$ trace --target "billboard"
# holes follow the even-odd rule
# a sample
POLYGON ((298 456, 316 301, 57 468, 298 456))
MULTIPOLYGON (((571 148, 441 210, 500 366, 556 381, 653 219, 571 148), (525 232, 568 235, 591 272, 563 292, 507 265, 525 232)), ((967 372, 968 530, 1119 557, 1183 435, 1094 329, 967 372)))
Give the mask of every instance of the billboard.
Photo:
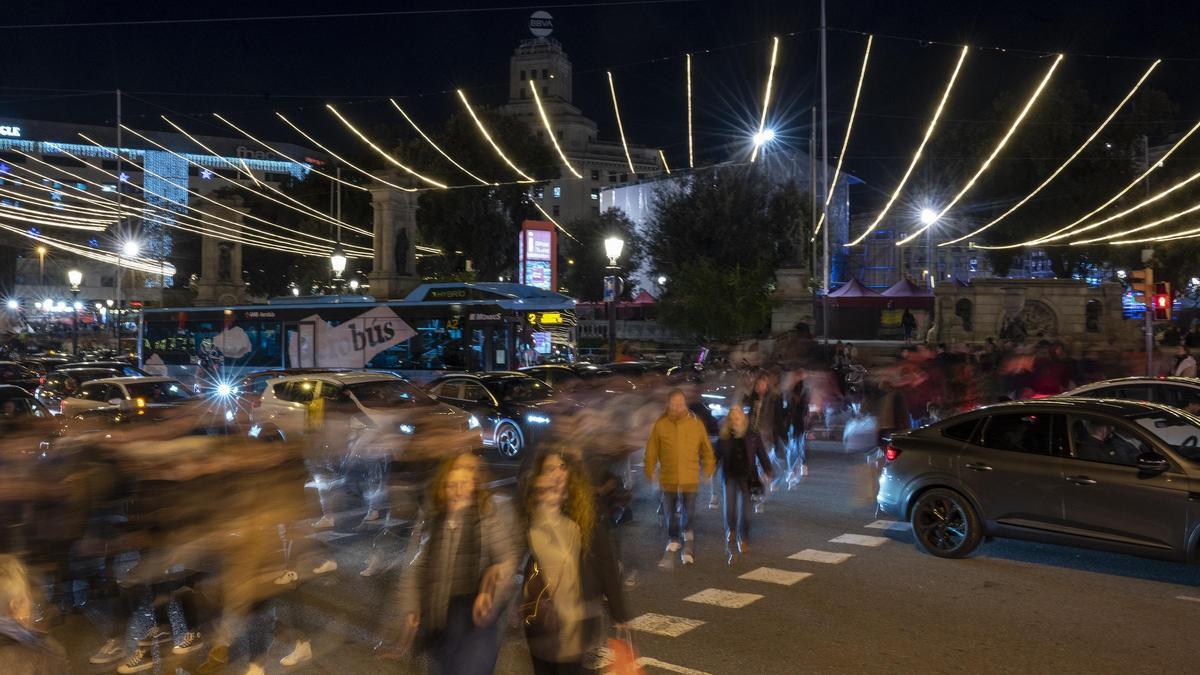
POLYGON ((525 220, 523 224, 518 244, 519 252, 519 283, 550 291, 557 290, 557 234, 553 223, 542 221, 525 220))

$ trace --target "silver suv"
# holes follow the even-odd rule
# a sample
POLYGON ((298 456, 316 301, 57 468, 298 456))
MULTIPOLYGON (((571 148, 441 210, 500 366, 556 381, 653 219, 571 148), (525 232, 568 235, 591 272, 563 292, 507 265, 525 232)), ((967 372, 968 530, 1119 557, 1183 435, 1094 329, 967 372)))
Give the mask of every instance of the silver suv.
POLYGON ((455 451, 473 450, 483 446, 478 420, 471 415, 441 403, 401 377, 377 373, 352 372, 294 374, 269 380, 257 402, 251 402, 249 435, 266 440, 298 439, 319 430, 327 439, 340 445, 344 439, 345 447, 330 448, 335 451, 347 450, 354 454, 378 456, 391 455, 393 459, 414 459, 432 457, 455 451))

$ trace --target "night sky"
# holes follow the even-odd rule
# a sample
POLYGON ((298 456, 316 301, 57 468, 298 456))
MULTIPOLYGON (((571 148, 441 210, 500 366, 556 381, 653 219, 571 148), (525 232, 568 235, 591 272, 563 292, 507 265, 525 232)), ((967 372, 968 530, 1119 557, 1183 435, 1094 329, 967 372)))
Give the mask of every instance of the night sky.
MULTIPOLYGON (((124 112, 131 127, 162 128, 156 116, 166 113, 196 132, 222 134, 228 130, 206 114, 217 111, 272 140, 300 141, 270 114, 277 109, 318 134, 336 150, 354 150, 355 141, 333 126, 321 104, 332 101, 363 122, 402 123, 385 98, 397 96, 425 127, 434 128, 457 108, 451 90, 462 86, 477 104, 497 105, 506 99, 508 59, 518 41, 529 36, 526 22, 533 8, 495 9, 491 3, 297 2, 280 3, 21 3, 6 9, 0 30, 0 117, 112 124, 114 88, 128 91, 124 112), (29 24, 373 12, 433 9, 433 14, 234 22, 37 28, 29 24)), ((1142 57, 1170 57, 1148 85, 1166 90, 1181 106, 1179 125, 1186 129, 1200 112, 1196 81, 1200 65, 1193 32, 1200 10, 1177 2, 923 2, 829 1, 830 145, 838 150, 865 39, 857 30, 878 34, 846 168, 867 181, 867 195, 890 188, 910 157, 957 55, 953 46, 920 43, 918 39, 1008 48, 972 54, 946 121, 978 119, 998 92, 1029 92, 1048 63, 1044 52, 1068 52, 1058 78, 1084 80, 1099 100, 1116 102, 1148 64, 1142 57)), ((723 143, 745 136, 756 122, 772 34, 783 35, 772 121, 785 143, 806 148, 810 106, 816 102, 819 8, 816 2, 703 1, 553 8, 555 32, 575 64, 575 103, 600 124, 602 137, 617 138, 603 70, 614 70, 629 140, 665 149, 672 166, 686 163, 682 53, 693 51, 698 159, 721 159, 723 143)))

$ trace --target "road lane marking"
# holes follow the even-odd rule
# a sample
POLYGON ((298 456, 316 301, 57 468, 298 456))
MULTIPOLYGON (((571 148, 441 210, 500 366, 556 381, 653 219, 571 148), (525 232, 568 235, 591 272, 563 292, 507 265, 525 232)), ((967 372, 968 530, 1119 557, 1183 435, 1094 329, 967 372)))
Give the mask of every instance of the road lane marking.
POLYGON ((668 663, 649 657, 643 657, 637 658, 637 665, 644 667, 651 667, 672 672, 679 673, 682 675, 711 675, 707 672, 668 663))
POLYGON ((683 599, 686 601, 729 608, 742 608, 765 596, 752 593, 743 593, 712 588, 708 588, 683 599))
POLYGON ((1181 595, 1177 595, 1176 599, 1195 602, 1200 602, 1200 597, 1181 595))
POLYGON ((790 586, 810 576, 812 573, 802 572, 797 572, 765 567, 761 567, 738 577, 742 579, 776 584, 790 586))
POLYGON ((646 613, 630 621, 627 625, 630 629, 661 636, 676 638, 706 623, 704 621, 654 613, 646 613))
POLYGON ((911 525, 906 522, 887 520, 877 520, 864 526, 866 528, 890 531, 910 531, 911 525))
POLYGON ((790 556, 789 559, 828 564, 841 564, 855 555, 848 553, 833 552, 811 549, 806 549, 790 556))
POLYGON ((832 543, 839 543, 870 547, 877 547, 889 541, 888 538, 875 536, 854 534, 847 533, 829 540, 832 543))

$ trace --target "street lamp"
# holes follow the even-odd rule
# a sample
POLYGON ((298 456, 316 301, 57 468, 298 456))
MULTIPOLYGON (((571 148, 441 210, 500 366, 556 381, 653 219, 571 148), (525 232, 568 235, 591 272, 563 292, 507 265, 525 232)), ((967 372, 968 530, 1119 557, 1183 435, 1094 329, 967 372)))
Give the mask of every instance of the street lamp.
POLYGON ((118 271, 116 289, 116 313, 117 317, 115 329, 116 345, 116 351, 119 353, 121 349, 121 337, 123 313, 122 284, 122 254, 128 258, 136 258, 140 251, 140 246, 136 240, 127 240, 122 246, 117 257, 117 263, 118 271))
POLYGON ((608 317, 608 340, 609 362, 616 362, 616 303, 621 291, 620 268, 618 264, 618 260, 623 250, 625 242, 620 237, 612 236, 604 240, 605 253, 609 260, 608 269, 609 273, 604 280, 604 296, 608 317))
POLYGON ((70 269, 67 274, 73 299, 73 318, 72 325, 73 329, 72 342, 72 354, 78 356, 78 311, 81 306, 77 299, 80 292, 80 286, 82 282, 83 276, 82 272, 77 269, 70 269))
POLYGON ((45 256, 48 251, 45 245, 40 245, 35 249, 39 256, 39 284, 45 286, 44 269, 44 262, 45 256))
POLYGON ((19 301, 15 299, 9 299, 6 303, 7 308, 14 311, 19 309, 20 305, 19 301))
POLYGON ((335 277, 335 282, 338 287, 339 293, 343 272, 345 271, 347 263, 347 257, 340 243, 336 244, 331 253, 330 260, 331 267, 335 277))
POLYGON ((296 286, 293 286, 291 289, 292 295, 295 297, 299 297, 300 293, 300 289, 296 286))
POLYGON ((356 279, 351 279, 349 282, 349 286, 352 292, 353 293, 357 293, 360 285, 359 281, 356 279))
POLYGON ((753 134, 752 141, 756 147, 760 147, 772 141, 775 137, 775 133, 773 129, 765 128, 753 134))

